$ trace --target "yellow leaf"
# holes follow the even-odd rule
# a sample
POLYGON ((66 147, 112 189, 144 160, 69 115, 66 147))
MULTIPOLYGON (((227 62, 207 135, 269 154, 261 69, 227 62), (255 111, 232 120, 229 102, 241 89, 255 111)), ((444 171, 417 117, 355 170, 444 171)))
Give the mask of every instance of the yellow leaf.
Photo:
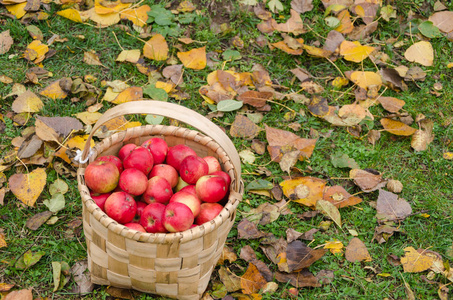
POLYGON ((90 125, 95 124, 98 119, 102 116, 102 114, 98 112, 82 112, 74 115, 84 123, 88 125, 90 125))
POLYGON ((447 66, 447 68, 453 68, 453 63, 448 63, 447 66))
MULTIPOLYGON (((66 153, 66 150, 74 148, 76 148, 80 150, 84 149, 88 136, 89 135, 85 135, 83 136, 76 136, 68 140, 64 145, 64 147, 62 147, 57 151, 56 151, 54 156, 59 157, 68 163, 71 163, 71 161, 66 153)), ((92 139, 90 142, 90 146, 93 147, 95 146, 95 143, 92 139)))
POLYGON ((43 103, 37 95, 30 91, 25 91, 25 92, 21 94, 16 98, 12 104, 12 110, 17 113, 30 112, 37 112, 41 110, 41 109, 44 105, 43 103))
POLYGON ((404 249, 405 253, 405 256, 401 258, 401 263, 405 272, 413 273, 420 272, 427 270, 433 265, 434 259, 430 256, 424 254, 424 250, 416 250, 412 247, 408 247, 404 249))
POLYGON ((28 174, 15 174, 10 177, 8 181, 10 189, 17 198, 21 201, 28 206, 33 206, 43 190, 46 184, 47 175, 44 168, 39 168, 34 170, 28 174))
POLYGON ((371 86, 376 86, 380 87, 382 85, 382 81, 381 77, 378 73, 366 71, 364 72, 360 71, 356 71, 351 74, 351 80, 355 83, 360 87, 366 89, 371 86))
POLYGON ((313 177, 301 177, 299 178, 286 180, 280 183, 280 185, 282 188, 284 195, 295 202, 311 207, 315 207, 317 201, 323 199, 323 193, 326 183, 324 180, 313 177))
POLYGON ((346 86, 349 82, 349 80, 347 78, 343 77, 337 77, 332 81, 331 85, 338 89, 339 89, 344 86, 346 86))
POLYGON ((160 34, 155 34, 149 41, 145 43, 143 50, 143 55, 148 58, 151 59, 159 61, 166 60, 168 56, 168 52, 169 50, 168 45, 164 37, 160 34))
POLYGON ((196 9, 196 8, 193 3, 189 2, 191 1, 184 0, 178 5, 177 10, 177 11, 184 12, 191 12, 196 9))
POLYGON ((352 31, 354 27, 352 23, 350 14, 348 10, 342 10, 337 16, 337 17, 340 21, 340 24, 335 30, 341 33, 347 34, 348 33, 352 32, 352 31))
POLYGON ((160 81, 157 81, 155 85, 156 88, 164 89, 167 94, 171 92, 174 87, 174 84, 160 81))
POLYGON ((7 244, 5 240, 4 234, 0 233, 0 248, 8 246, 7 245, 7 244))
POLYGON ((60 86, 60 80, 57 80, 52 83, 39 93, 41 94, 39 95, 45 96, 52 99, 56 100, 57 99, 63 99, 67 97, 67 93, 65 91, 64 92, 60 86))
POLYGON ((32 61, 36 64, 40 63, 45 57, 45 55, 49 50, 48 46, 42 43, 38 40, 35 40, 29 44, 26 49, 24 53, 24 57, 28 60, 32 61))
POLYGON ((21 3, 13 5, 5 5, 6 9, 18 19, 22 18, 26 13, 26 12, 24 9, 27 3, 28 2, 25 2, 21 3))
POLYGON ((140 27, 144 27, 145 26, 148 19, 148 15, 147 12, 150 11, 150 7, 147 5, 143 5, 139 7, 134 9, 127 9, 121 12, 120 14, 120 18, 123 19, 127 19, 129 20, 134 24, 140 27))
POLYGON ((140 57, 141 52, 140 51, 139 49, 134 49, 132 50, 124 50, 120 53, 116 59, 116 61, 124 62, 125 61, 133 63, 137 63, 140 57))
POLYGON ((407 49, 404 55, 407 60, 411 62, 415 62, 425 66, 433 66, 434 54, 433 48, 430 42, 426 41, 421 41, 414 44, 407 49))
POLYGON ((453 160, 453 152, 447 152, 443 153, 443 158, 447 160, 453 160))
POLYGON ((395 135, 408 136, 414 134, 417 130, 401 122, 386 118, 384 118, 380 120, 380 121, 385 130, 395 135))
POLYGON ((245 294, 253 294, 258 292, 267 282, 261 274, 255 265, 251 263, 250 262, 246 272, 241 278, 241 284, 242 292, 245 294))
POLYGON ((284 41, 278 41, 280 42, 270 44, 272 45, 272 46, 281 50, 289 54, 294 55, 300 55, 303 53, 303 49, 293 49, 288 46, 284 41))
POLYGON ((119 92, 114 92, 112 87, 107 87, 106 93, 105 94, 103 98, 103 100, 108 101, 106 102, 111 102, 115 100, 115 99, 119 94, 119 92))
POLYGON ((329 249, 329 251, 333 254, 340 253, 340 255, 343 251, 344 246, 342 242, 334 239, 333 241, 330 241, 325 244, 323 248, 325 249, 329 249))
MULTIPOLYGON (((95 9, 91 8, 90 10, 84 11, 84 15, 85 13, 89 18, 91 20, 96 23, 101 27, 107 27, 116 24, 120 21, 120 17, 118 12, 115 12, 107 14, 100 14, 96 13, 95 9)), ((82 18, 85 16, 81 14, 82 18)))
POLYGON ((374 47, 367 46, 363 46, 357 41, 352 42, 348 41, 343 41, 340 45, 340 53, 344 58, 346 61, 360 62, 362 61, 370 55, 375 49, 374 47))
POLYGON ((105 15, 114 13, 118 13, 123 10, 131 6, 131 3, 123 3, 119 1, 120 0, 114 2, 110 2, 99 0, 95 0, 94 10, 96 14, 101 15, 105 15))
POLYGON ((83 23, 80 13, 76 9, 70 8, 68 9, 67 9, 60 11, 57 12, 57 15, 59 15, 70 20, 75 21, 73 22, 83 23))
POLYGON ((112 103, 117 104, 125 103, 126 102, 135 101, 143 99, 143 91, 141 87, 130 87, 118 94, 118 95, 112 102, 112 103))
POLYGON ((377 276, 384 277, 389 277, 393 276, 389 273, 380 273, 378 274, 377 275, 377 276))
POLYGON ((93 51, 86 51, 85 53, 84 51, 84 56, 83 61, 88 64, 91 65, 96 65, 103 66, 97 54, 93 51))
POLYGON ((207 59, 206 58, 206 47, 201 47, 203 48, 196 48, 186 52, 178 52, 177 55, 178 57, 186 68, 197 70, 200 70, 205 68, 207 59))
POLYGON ((325 50, 324 49, 311 46, 307 45, 304 44, 303 47, 307 52, 309 54, 316 57, 324 58, 328 58, 332 53, 331 51, 325 50))
POLYGON ((275 24, 273 24, 274 29, 278 31, 283 32, 293 33, 294 35, 298 35, 305 32, 304 28, 303 27, 303 22, 298 12, 290 8, 290 12, 291 16, 286 23, 283 23, 277 24, 274 20, 275 24))

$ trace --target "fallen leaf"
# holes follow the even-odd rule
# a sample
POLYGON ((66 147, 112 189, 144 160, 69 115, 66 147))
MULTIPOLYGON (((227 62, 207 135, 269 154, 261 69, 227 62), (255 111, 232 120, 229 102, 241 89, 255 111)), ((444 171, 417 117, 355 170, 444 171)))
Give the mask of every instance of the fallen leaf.
POLYGON ((291 8, 297 12, 298 13, 303 13, 309 11, 311 11, 313 8, 312 0, 292 0, 291 3, 291 8))
POLYGON ((393 113, 397 113, 405 104, 405 101, 392 97, 380 97, 377 99, 384 109, 388 111, 393 113))
POLYGON ((0 55, 7 53, 10 49, 14 42, 10 35, 10 30, 7 30, 0 33, 0 55))
POLYGON ((236 115, 235 119, 230 129, 230 135, 233 137, 238 137, 250 139, 254 138, 258 133, 260 129, 261 128, 254 123, 247 117, 243 115, 237 114, 239 115, 236 115))
POLYGON ((377 213, 377 218, 381 221, 388 221, 403 220, 412 213, 412 209, 410 205, 405 199, 399 198, 396 194, 380 189, 376 207, 377 213))
POLYGON ((324 180, 313 177, 300 177, 298 178, 286 180, 280 183, 281 188, 282 187, 284 195, 295 202, 314 208, 316 205, 317 201, 322 199, 326 181, 324 180))
POLYGON ((175 85, 178 85, 182 83, 183 82, 182 73, 182 69, 183 65, 182 64, 178 64, 176 65, 168 66, 163 69, 162 74, 165 78, 169 78, 175 85))
POLYGON ((386 181, 382 177, 382 175, 378 173, 380 172, 364 169, 366 170, 356 169, 351 169, 349 175, 350 178, 354 180, 354 183, 362 189, 362 191, 367 192, 367 193, 378 189, 386 185, 386 181))
POLYGON ((351 32, 353 32, 352 31, 354 27, 351 20, 351 16, 348 10, 343 10, 339 13, 338 13, 337 17, 340 21, 340 24, 335 30, 341 33, 347 34, 351 32))
POLYGON ((250 262, 246 272, 245 273, 241 278, 241 288, 243 293, 246 294, 251 294, 258 293, 260 289, 264 287, 264 286, 267 282, 258 270, 256 266, 251 263, 250 262))
POLYGON ((345 253, 345 259, 351 262, 364 261, 368 262, 372 260, 372 259, 364 243, 358 238, 353 238, 351 240, 346 248, 345 253))
POLYGON ((312 155, 317 139, 309 139, 301 138, 295 134, 288 131, 283 130, 270 127, 265 125, 266 134, 266 138, 269 144, 268 150, 271 154, 271 159, 277 162, 281 159, 281 155, 283 155, 282 148, 286 148, 289 150, 293 150, 298 149, 301 153, 298 159, 302 160, 308 158, 312 155))
POLYGON ((15 196, 25 204, 29 206, 33 206, 45 187, 47 175, 44 168, 38 168, 27 174, 14 174, 9 178, 8 183, 11 190, 15 196))
POLYGON ((294 150, 296 151, 292 151, 284 153, 279 163, 281 170, 288 173, 289 174, 291 173, 291 169, 297 162, 300 155, 300 151, 298 150, 294 150))
MULTIPOLYGON (((57 157, 59 157, 68 163, 72 163, 71 159, 68 157, 68 153, 75 154, 70 151, 74 150, 80 150, 84 149, 88 136, 89 135, 85 135, 81 136, 75 136, 67 141, 64 145, 64 147, 62 147, 57 151, 53 154, 57 157)), ((90 142, 90 147, 94 147, 95 143, 92 139, 90 142)))
POLYGON ((303 47, 304 50, 310 55, 320 58, 327 58, 331 56, 332 54, 332 52, 331 51, 304 44, 303 47))
POLYGON ((350 61, 356 62, 360 62, 367 58, 375 49, 374 47, 367 46, 363 46, 357 41, 349 42, 351 41, 343 41, 340 45, 340 55, 342 55, 345 60, 350 61))
POLYGON ((297 49, 293 49, 288 46, 284 41, 280 41, 275 43, 269 44, 273 47, 277 48, 289 54, 294 55, 300 55, 303 53, 303 49, 301 48, 297 49))
POLYGON ((356 205, 362 202, 362 199, 358 197, 354 196, 353 196, 346 191, 343 187, 337 185, 337 186, 326 187, 323 193, 323 199, 330 202, 331 203, 338 208, 339 208, 356 205))
POLYGON ((276 280, 283 283, 288 283, 288 282, 292 285, 297 288, 308 287, 320 287, 321 285, 319 282, 318 278, 316 277, 310 272, 306 269, 304 269, 299 272, 288 273, 276 272, 275 277, 276 280))
POLYGON ((272 281, 273 277, 273 273, 272 272, 266 264, 258 259, 257 258, 255 251, 253 250, 251 246, 247 245, 242 248, 241 249, 240 254, 240 258, 254 265, 263 277, 267 282, 272 281))
POLYGON ((395 135, 408 136, 413 135, 417 130, 399 121, 397 121, 387 118, 382 118, 380 121, 385 130, 395 135))
POLYGON ((448 33, 450 33, 453 29, 453 11, 439 11, 441 12, 437 12, 430 16, 428 20, 432 22, 437 28, 443 32, 448 33))
POLYGON ((61 193, 56 193, 49 199, 44 200, 43 203, 51 212, 56 213, 61 210, 65 208, 65 204, 66 204, 65 200, 64 195, 60 194, 61 193))
POLYGON ((93 51, 85 51, 83 60, 86 64, 93 65, 103 66, 103 65, 100 60, 98 55, 93 51))
POLYGON ((83 128, 83 124, 75 118, 71 117, 52 117, 36 116, 36 119, 58 134, 62 135, 63 137, 67 137, 70 133, 84 129, 83 128))
POLYGON ((81 23, 83 23, 84 22, 79 11, 73 8, 69 8, 57 12, 57 14, 74 22, 81 23))
POLYGON ((140 27, 144 27, 146 24, 148 19, 148 15, 147 12, 151 10, 150 6, 146 5, 143 5, 133 9, 126 9, 121 11, 120 14, 120 18, 122 19, 126 19, 130 20, 133 24, 140 27))
POLYGON ((29 158, 36 154, 36 152, 40 149, 41 149, 43 142, 36 134, 31 134, 33 135, 28 136, 22 143, 18 150, 17 155, 20 159, 29 158))
MULTIPOLYGON (((2 233, 0 233, 0 248, 7 247, 7 245, 4 234, 2 233)), ((1 284, 0 285, 0 292, 2 291, 1 284)))
POLYGON ((94 284, 92 283, 90 278, 90 274, 88 271, 88 262, 85 260, 81 261, 78 261, 71 267, 70 272, 71 273, 75 283, 75 285, 72 290, 73 293, 82 295, 85 294, 92 292, 94 288, 94 284))
POLYGON ((137 63, 140 58, 141 53, 139 49, 135 49, 131 50, 124 50, 120 53, 116 59, 116 61, 124 62, 125 61, 133 63, 137 63))
POLYGON ((143 50, 143 55, 148 58, 151 59, 155 60, 160 61, 166 60, 168 57, 168 52, 169 50, 168 45, 164 37, 160 34, 156 34, 148 40, 145 44, 143 50))
POLYGON ((290 272, 297 271, 301 270, 310 266, 316 261, 320 259, 326 252, 328 250, 322 249, 313 249, 307 246, 302 242, 297 240, 288 244, 286 251, 286 256, 288 264, 289 270, 290 272))
POLYGON ((182 64, 187 68, 197 70, 205 69, 207 60, 206 55, 206 47, 201 47, 203 48, 196 48, 186 52, 179 52, 177 53, 177 57, 181 60, 182 64))
POLYGON ((358 104, 352 104, 348 105, 343 105, 339 110, 337 114, 341 118, 343 123, 347 126, 353 126, 359 124, 367 115, 365 108, 358 104))
MULTIPOLYGON (((17 261, 15 265, 16 268, 21 270, 25 270, 34 265, 40 260, 45 253, 46 252, 40 251, 34 253, 30 250, 29 250, 23 254, 17 261)), ((19 298, 22 299, 24 298, 19 298)))
POLYGON ((63 99, 67 97, 68 93, 62 89, 60 85, 61 79, 60 80, 54 81, 40 92, 40 95, 47 97, 54 100, 59 99, 63 99))
POLYGON ((26 14, 25 7, 27 3, 28 2, 22 2, 24 3, 20 3, 12 5, 6 5, 5 8, 13 15, 18 19, 20 19, 26 14))
POLYGON ((383 225, 378 226, 375 228, 375 232, 372 241, 375 240, 380 244, 384 243, 396 232, 404 232, 400 229, 387 224, 383 225))
POLYGON ((412 45, 405 51, 404 56, 408 61, 420 63, 421 65, 428 66, 433 66, 434 54, 433 48, 430 42, 426 41, 421 41, 412 45))
POLYGON ((327 216, 331 219, 341 228, 342 224, 341 220, 341 216, 338 210, 338 208, 328 201, 324 200, 317 200, 315 208, 322 213, 327 216))
POLYGON ((426 255, 425 250, 420 249, 416 250, 412 247, 407 247, 403 250, 405 251, 405 256, 401 257, 401 263, 403 266, 404 272, 415 273, 422 272, 428 270, 432 265, 434 261, 432 257, 426 255))
POLYGON ((426 120, 421 121, 419 125, 423 128, 418 130, 412 135, 411 143, 411 147, 416 151, 425 151, 430 143, 434 140, 433 129, 434 123, 430 120, 424 119, 426 120))
POLYGON ((33 300, 32 289, 23 289, 21 290, 13 291, 7 294, 7 296, 3 299, 6 300, 33 300))
POLYGON ((252 105, 250 106, 257 107, 263 107, 267 102, 267 100, 271 100, 273 97, 273 93, 269 92, 249 91, 247 91, 238 95, 236 99, 243 102, 245 104, 252 105))
POLYGON ((274 21, 275 22, 273 26, 274 29, 281 32, 292 33, 295 35, 298 35, 304 33, 305 31, 303 27, 303 22, 301 18, 299 13, 293 9, 290 9, 290 17, 287 21, 286 23, 282 23, 278 24, 274 21))
POLYGON ((351 74, 351 80, 355 83, 360 87, 364 89, 368 89, 369 87, 382 85, 382 80, 380 74, 373 72, 366 71, 364 72, 360 71, 356 71, 351 74))
POLYGON ((252 223, 245 218, 243 220, 239 222, 237 226, 238 232, 238 238, 241 239, 253 239, 260 238, 266 235, 267 234, 258 230, 256 224, 252 223))
POLYGON ((111 102, 115 104, 119 104, 128 102, 133 101, 142 100, 143 98, 143 91, 142 87, 129 87, 124 90, 117 95, 115 99, 111 102))
POLYGON ((325 244, 323 248, 326 249, 327 249, 333 254, 341 254, 342 256, 344 246, 342 242, 335 239, 333 241, 329 241, 325 244))
POLYGON ((223 266, 221 266, 218 272, 219 274, 220 279, 225 286, 228 292, 233 292, 237 291, 241 289, 241 278, 234 274, 226 268, 223 266))

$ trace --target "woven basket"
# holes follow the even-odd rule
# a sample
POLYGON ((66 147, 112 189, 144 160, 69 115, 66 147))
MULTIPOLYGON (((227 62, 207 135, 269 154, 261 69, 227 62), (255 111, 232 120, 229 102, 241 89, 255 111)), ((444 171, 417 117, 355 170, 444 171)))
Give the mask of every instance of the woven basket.
POLYGON ((234 223, 237 205, 242 200, 243 186, 241 178, 241 168, 239 156, 232 142, 219 127, 201 115, 187 108, 174 104, 150 100, 144 100, 121 104, 107 111, 98 121, 93 128, 82 153, 82 160, 89 158, 88 163, 103 155, 117 155, 120 148, 124 145, 130 143, 140 144, 151 137, 157 136, 163 138, 170 147, 179 144, 186 144, 196 151, 200 157, 211 155, 218 158, 224 171, 228 173, 232 179, 228 201, 219 215, 211 221, 183 232, 162 234, 142 233, 128 228, 118 223, 106 215, 94 202, 84 181, 85 163, 78 168, 78 186, 83 204, 83 226, 87 247, 88 264, 91 275, 91 281, 96 284, 125 288, 130 288, 140 291, 180 299, 199 299, 207 288, 211 274, 221 254, 228 234, 234 223), (174 126, 152 125, 131 128, 117 133, 97 144, 92 149, 92 153, 89 157, 91 136, 106 122, 117 117, 131 114, 153 114, 172 118, 185 123, 205 133, 174 126))

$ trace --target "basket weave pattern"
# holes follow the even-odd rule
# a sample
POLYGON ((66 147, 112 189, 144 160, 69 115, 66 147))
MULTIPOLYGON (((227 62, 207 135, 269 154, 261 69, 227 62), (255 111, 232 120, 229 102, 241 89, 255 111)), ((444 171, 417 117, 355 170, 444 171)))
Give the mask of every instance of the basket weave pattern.
POLYGON ((106 215, 93 201, 84 180, 85 164, 78 171, 78 182, 83 204, 83 226, 87 247, 88 264, 92 282, 96 284, 135 289, 141 291, 181 299, 199 299, 209 284, 211 274, 222 252, 228 234, 234 223, 237 205, 242 199, 243 186, 238 172, 230 158, 219 144, 211 138, 197 131, 173 126, 149 125, 129 129, 115 134, 99 143, 93 148, 94 154, 90 157, 89 162, 103 155, 116 155, 122 146, 129 143, 140 144, 149 138, 157 136, 163 138, 169 146, 185 144, 192 148, 201 157, 210 155, 218 158, 224 171, 230 175, 232 182, 228 203, 217 217, 211 221, 183 232, 163 234, 142 233, 128 228, 118 223, 106 215))

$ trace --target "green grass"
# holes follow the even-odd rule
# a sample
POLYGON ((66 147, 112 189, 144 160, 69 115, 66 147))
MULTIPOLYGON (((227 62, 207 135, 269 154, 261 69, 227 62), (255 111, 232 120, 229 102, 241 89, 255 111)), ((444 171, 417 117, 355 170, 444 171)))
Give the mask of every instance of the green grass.
MULTIPOLYGON (((444 37, 430 40, 435 52, 434 66, 421 68, 427 73, 425 81, 407 82, 409 89, 403 92, 385 91, 384 95, 403 99, 406 103, 404 108, 414 119, 420 113, 434 122, 434 139, 425 152, 415 152, 410 145, 410 137, 401 137, 382 131, 381 137, 374 146, 368 143, 366 137, 359 139, 348 133, 345 128, 335 127, 310 113, 305 105, 282 99, 284 106, 271 103, 271 111, 263 114, 263 119, 259 126, 264 129, 264 125, 290 131, 289 123, 298 122, 302 129, 294 133, 304 138, 310 138, 310 128, 322 133, 310 158, 294 166, 305 175, 329 180, 329 185, 342 185, 351 195, 356 193, 365 200, 357 206, 340 209, 344 226, 340 230, 334 223, 325 231, 318 231, 309 246, 314 248, 336 239, 347 245, 352 237, 347 230, 355 230, 370 252, 372 262, 350 263, 343 256, 327 253, 308 269, 316 275, 320 270, 334 270, 335 277, 332 282, 317 288, 300 288, 299 299, 401 299, 407 297, 404 281, 410 286, 418 299, 438 299, 438 285, 431 285, 421 278, 429 273, 406 273, 401 266, 393 266, 387 259, 388 255, 403 256, 405 247, 428 249, 437 252, 452 265, 453 229, 453 207, 452 203, 453 163, 442 157, 444 152, 453 151, 453 114, 450 101, 453 95, 452 71, 447 68, 453 49, 453 43, 444 37), (372 240, 377 222, 375 209, 371 205, 377 198, 379 192, 364 193, 348 179, 350 169, 333 167, 330 156, 336 153, 343 153, 354 159, 362 169, 371 168, 381 172, 385 178, 400 180, 404 186, 401 196, 411 204, 413 214, 398 225, 405 233, 396 233, 383 245, 372 240), (282 116, 289 111, 287 107, 298 113, 292 121, 285 121, 282 116), (442 83, 440 95, 432 94, 434 83, 442 83), (428 218, 422 216, 421 212, 429 214, 428 218)), ((71 265, 86 258, 86 247, 82 226, 70 229, 67 223, 81 218, 81 202, 75 178, 68 174, 58 174, 51 164, 47 166, 47 184, 35 207, 24 207, 11 192, 7 193, 0 209, 0 225, 8 245, 0 250, 0 283, 14 283, 16 289, 33 288, 34 296, 56 299, 79 299, 78 295, 70 294, 75 282, 70 281, 63 289, 53 292, 52 262, 63 261, 71 265), (48 210, 42 201, 51 197, 47 187, 58 178, 64 179, 69 185, 65 208, 56 214, 58 220, 52 225, 43 224, 36 232, 26 228, 26 221, 36 214, 48 210), (45 253, 38 263, 24 271, 7 264, 20 258, 28 250, 45 253)), ((375 65, 368 59, 359 64, 339 59, 333 62, 303 54, 298 57, 257 45, 255 39, 262 34, 256 28, 260 20, 233 1, 231 14, 224 11, 219 15, 207 10, 210 1, 194 1, 201 12, 194 23, 180 26, 185 35, 201 43, 189 45, 180 44, 175 37, 167 37, 169 56, 176 57, 179 45, 184 51, 201 46, 218 54, 216 67, 197 71, 185 69, 183 90, 191 96, 186 100, 169 100, 195 110, 206 116, 210 111, 198 91, 212 71, 221 69, 250 72, 254 64, 261 63, 268 71, 273 83, 287 88, 278 91, 284 93, 297 92, 309 97, 300 87, 290 70, 299 66, 309 71, 325 90, 321 95, 332 105, 340 106, 354 102, 354 94, 340 94, 347 89, 335 90, 329 83, 342 72, 362 70, 376 71, 375 65), (230 30, 217 34, 211 31, 210 22, 224 19, 230 24, 230 30), (239 50, 242 56, 240 60, 222 62, 222 52, 228 49, 239 50), (243 49, 235 49, 229 42, 238 35, 246 45, 243 49)), ((116 25, 101 29, 72 22, 56 15, 61 8, 51 3, 48 21, 32 22, 42 30, 45 43, 54 33, 67 41, 53 43, 50 48, 56 51, 55 55, 43 61, 43 67, 52 73, 53 77, 40 79, 39 85, 26 84, 27 88, 37 93, 53 81, 65 77, 75 78, 93 74, 98 80, 92 84, 102 92, 93 96, 100 102, 106 89, 102 81, 122 80, 133 86, 146 86, 152 79, 139 72, 133 64, 114 61, 122 49, 143 49, 143 43, 130 24, 122 21, 131 34, 116 25), (83 52, 94 49, 105 67, 88 65, 83 62, 83 52)), ((434 1, 394 1, 399 19, 379 20, 378 30, 362 43, 377 46, 390 57, 390 66, 405 65, 409 67, 418 65, 404 60, 404 51, 419 38, 408 33, 407 20, 410 10, 426 18, 432 14, 434 1), (386 41, 392 37, 405 42, 399 49, 386 41)), ((25 71, 35 65, 22 58, 23 51, 32 40, 23 23, 0 14, 1 31, 8 28, 15 42, 9 52, 0 56, 0 75, 10 76, 16 84, 26 81, 25 71)), ((318 227, 327 219, 320 214, 309 220, 302 221, 297 215, 310 210, 296 203, 288 203, 293 214, 282 215, 273 223, 257 226, 261 230, 286 239, 287 227, 302 232, 318 227)), ((0 121, 5 128, 0 134, 1 156, 13 149, 12 140, 35 121, 33 115, 25 126, 17 126, 11 119, 11 106, 15 97, 4 97, 12 91, 12 85, 0 83, 0 121)), ((269 163, 270 157, 267 153, 258 156, 255 164, 242 163, 244 184, 259 178, 279 184, 286 175, 276 163, 269 163), (266 166, 273 174, 269 177, 255 175, 257 165, 266 166)), ((302 15, 307 32, 301 35, 309 46, 318 41, 321 47, 330 29, 323 21, 324 9, 320 1, 315 0, 313 10, 302 15)), ((45 105, 38 114, 44 116, 72 116, 87 109, 85 98, 73 103, 70 99, 81 95, 70 95, 67 99, 53 100, 41 97, 45 105)), ((273 272, 279 269, 266 258, 260 247, 260 240, 239 240, 234 226, 226 243, 239 255, 241 248, 249 244, 273 272)), ((265 202, 276 203, 273 199, 247 192, 238 208, 237 224, 247 212, 265 202)), ((98 286, 83 299, 112 299, 106 287, 98 286)), ((379 119, 388 114, 378 105, 369 108, 375 119, 372 123, 373 129, 382 129, 379 119)), ((213 121, 228 130, 236 115, 238 111, 226 113, 213 121)), ((248 263, 240 259, 227 265, 238 277, 244 274, 248 263)), ((290 285, 281 283, 275 293, 263 294, 263 299, 282 299, 290 285)), ((252 141, 239 138, 231 138, 238 151, 250 149, 252 141)), ((289 18, 290 1, 284 1, 285 11, 273 15, 280 23, 289 18)), ((12 174, 27 172, 20 163, 3 172, 9 178, 12 174)), ((168 64, 145 59, 146 65, 159 72, 168 64)), ((264 35, 270 43, 282 40, 279 33, 264 35)), ((437 273, 432 279, 442 284, 452 283, 437 273)), ((136 292, 135 299, 155 299, 151 296, 136 292)), ((212 283, 220 281, 218 272, 212 274, 212 283)), ((255 138, 267 141, 263 130, 255 138)), ((216 1, 217 9, 229 1, 216 1)), ((104 102, 103 112, 113 105, 104 102)), ((70 171, 76 171, 75 167, 65 165, 70 171)), ((453 4, 447 4, 449 10, 453 10, 453 4)), ((151 6, 155 1, 145 0, 151 6)), ((362 135, 368 131, 364 125, 362 135)), ((62 161, 55 157, 53 163, 62 161)), ((2 5, 0 12, 7 12, 2 5)))

